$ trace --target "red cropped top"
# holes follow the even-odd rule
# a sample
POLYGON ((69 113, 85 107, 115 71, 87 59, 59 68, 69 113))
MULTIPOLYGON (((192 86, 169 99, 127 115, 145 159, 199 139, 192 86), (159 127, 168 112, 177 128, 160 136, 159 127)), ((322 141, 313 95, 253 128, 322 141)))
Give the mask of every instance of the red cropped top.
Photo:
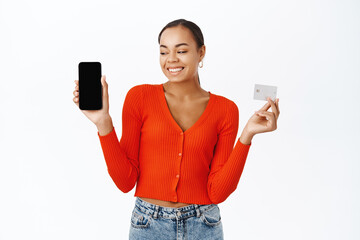
POLYGON ((246 145, 237 140, 234 148, 234 145, 238 130, 239 118, 239 113, 236 103, 222 96, 209 92, 210 98, 204 111, 196 123, 184 132, 173 118, 167 104, 162 84, 142 84, 132 87, 126 94, 122 111, 122 135, 119 141, 114 127, 106 136, 98 135, 109 174, 116 185, 122 192, 126 193, 133 189, 136 183, 135 196, 158 199, 160 200, 193 204, 217 204, 223 202, 236 189, 242 173, 251 143, 246 145))

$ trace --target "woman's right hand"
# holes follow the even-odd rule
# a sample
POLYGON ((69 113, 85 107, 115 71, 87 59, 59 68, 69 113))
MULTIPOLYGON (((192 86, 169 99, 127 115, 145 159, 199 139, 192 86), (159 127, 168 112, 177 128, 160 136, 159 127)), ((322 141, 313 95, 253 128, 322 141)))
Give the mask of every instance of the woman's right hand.
MULTIPOLYGON (((106 77, 104 74, 101 79, 102 87, 102 109, 96 110, 81 110, 86 117, 90 120, 96 125, 100 124, 105 120, 111 118, 109 114, 109 102, 108 89, 108 85, 106 81, 106 77)), ((76 84, 74 92, 73 91, 74 96, 73 100, 75 104, 79 107, 79 81, 75 79, 75 84, 76 84)))

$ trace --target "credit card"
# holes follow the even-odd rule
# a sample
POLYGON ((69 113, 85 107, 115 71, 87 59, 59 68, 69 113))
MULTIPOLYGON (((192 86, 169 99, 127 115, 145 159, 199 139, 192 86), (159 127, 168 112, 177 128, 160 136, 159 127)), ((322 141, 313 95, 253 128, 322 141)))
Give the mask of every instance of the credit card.
POLYGON ((267 101, 267 97, 270 97, 274 102, 276 99, 277 87, 275 86, 263 85, 259 84, 255 84, 254 93, 254 99, 257 100, 263 100, 267 101))

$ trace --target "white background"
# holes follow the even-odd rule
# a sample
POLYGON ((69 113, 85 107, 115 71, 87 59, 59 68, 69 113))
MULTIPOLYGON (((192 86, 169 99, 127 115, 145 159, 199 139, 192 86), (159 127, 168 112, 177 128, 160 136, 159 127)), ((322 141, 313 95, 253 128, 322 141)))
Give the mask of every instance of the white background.
POLYGON ((108 175, 96 128, 80 111, 73 102, 74 80, 78 78, 78 63, 82 61, 100 61, 109 85, 110 113, 119 138, 121 134, 121 112, 125 95, 132 86, 145 83, 162 83, 167 81, 160 68, 157 37, 161 29, 170 21, 181 18, 195 22, 203 31, 207 51, 203 68, 199 70, 202 89, 232 99, 238 106, 240 119, 238 137, 252 114, 264 105, 265 101, 253 100, 254 83, 278 86, 280 114, 277 131, 256 135, 253 140, 243 174, 236 190, 226 201, 220 204, 225 239, 360 239, 360 156, 359 152, 360 116, 358 101, 360 85, 360 2, 353 0, 318 0, 192 1, 29 1, 0 0, 0 66, 1 70, 0 119, 0 240, 25 239, 75 239, 127 239, 134 202, 135 188, 127 194, 119 191, 108 175))

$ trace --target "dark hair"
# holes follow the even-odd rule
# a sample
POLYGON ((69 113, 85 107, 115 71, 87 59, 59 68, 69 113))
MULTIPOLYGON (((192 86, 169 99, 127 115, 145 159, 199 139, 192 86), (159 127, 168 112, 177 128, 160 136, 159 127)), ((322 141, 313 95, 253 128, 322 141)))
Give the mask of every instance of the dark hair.
MULTIPOLYGON (((165 29, 173 27, 178 26, 180 25, 185 27, 190 30, 197 44, 198 49, 202 47, 204 44, 204 40, 202 32, 200 28, 194 23, 190 21, 183 19, 178 19, 168 23, 161 31, 158 36, 158 42, 160 45, 160 39, 163 32, 165 29)), ((200 85, 200 80, 198 75, 198 80, 200 85)))

